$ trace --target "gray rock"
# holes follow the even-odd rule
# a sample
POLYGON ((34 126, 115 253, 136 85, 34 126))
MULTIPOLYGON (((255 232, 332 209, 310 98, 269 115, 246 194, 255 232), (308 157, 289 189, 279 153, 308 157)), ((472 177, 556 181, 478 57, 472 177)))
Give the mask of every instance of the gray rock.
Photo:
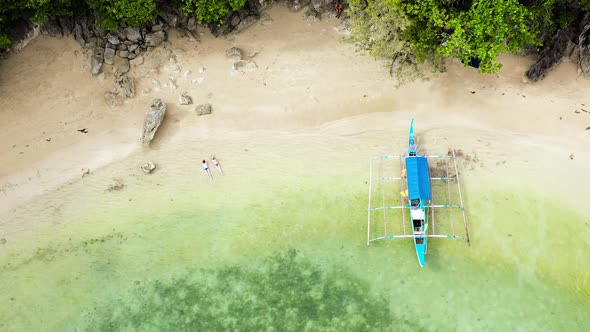
POLYGON ((586 75, 586 77, 590 77, 590 47, 588 46, 582 46, 584 47, 580 47, 579 63, 579 67, 580 71, 586 75))
POLYGON ((118 56, 114 58, 113 73, 114 77, 120 77, 127 73, 130 69, 130 64, 128 59, 118 56))
POLYGON ((193 103, 192 98, 186 93, 188 92, 184 92, 180 95, 179 100, 181 105, 189 105, 193 103))
POLYGON ((243 53, 241 49, 237 47, 232 47, 226 51, 226 57, 231 60, 234 61, 238 61, 242 60, 243 53))
POLYGON ((108 32, 107 30, 97 25, 94 26, 94 31, 96 35, 97 36, 103 38, 107 36, 108 32))
POLYGON ((286 3, 287 6, 289 10, 293 12, 297 12, 306 6, 310 3, 310 0, 287 0, 286 3))
POLYGON ((241 20, 237 25, 233 31, 233 32, 238 33, 243 31, 249 27, 253 25, 259 20, 260 16, 258 14, 254 14, 246 17, 241 20))
POLYGON ((268 13, 263 13, 261 16, 260 20, 260 24, 264 26, 267 26, 272 24, 274 22, 268 13))
POLYGON ((158 24, 157 25, 153 25, 151 28, 151 31, 154 32, 162 31, 162 26, 158 24))
POLYGON ((129 56, 129 52, 125 50, 121 50, 123 51, 117 51, 117 55, 123 58, 127 58, 129 56))
POLYGON ((64 37, 63 36, 63 32, 61 26, 60 26, 58 21, 54 19, 49 19, 43 26, 41 30, 42 32, 47 34, 53 37, 60 38, 64 37))
POLYGON ((197 27, 197 25, 196 21, 194 17, 192 17, 188 19, 187 24, 187 30, 194 31, 196 31, 197 27))
POLYGON ((163 42, 166 40, 166 35, 164 31, 159 31, 145 35, 145 45, 149 47, 154 47, 158 46, 163 42))
POLYGON ((132 45, 128 45, 127 50, 131 52, 132 52, 139 47, 138 46, 137 44, 130 44, 132 45))
POLYGON ((143 56, 139 56, 134 59, 129 61, 131 65, 135 66, 139 66, 139 65, 143 64, 144 60, 143 56))
POLYGON ((134 97, 135 93, 135 87, 133 78, 128 76, 121 76, 123 77, 116 78, 115 81, 115 92, 120 96, 129 98, 134 97))
POLYGON ((320 21, 321 19, 321 15, 319 12, 312 8, 310 8, 305 12, 303 16, 304 20, 305 21, 310 24, 316 23, 320 21))
POLYGON ((244 73, 256 71, 258 67, 255 63, 250 60, 242 60, 235 62, 233 65, 233 73, 244 73))
POLYGON ((98 75, 101 71, 102 66, 103 62, 102 58, 96 56, 92 56, 91 61, 91 71, 92 75, 98 75))
POLYGON ((104 53, 104 62, 112 65, 114 60, 115 54, 116 53, 114 49, 110 48, 105 48, 104 53))
POLYGON ((126 47, 128 46, 122 43, 118 45, 117 45, 116 49, 119 51, 127 50, 128 48, 126 47))
POLYGON ((76 22, 74 26, 74 32, 73 30, 75 40, 79 42, 82 45, 80 46, 85 46, 86 42, 84 39, 83 34, 83 29, 80 23, 76 22))
POLYGON ((252 1, 247 1, 247 5, 251 8, 255 9, 256 12, 260 13, 271 7, 275 1, 273 0, 250 0, 252 1))
POLYGON ((149 144, 153 139, 155 134, 162 122, 166 113, 166 104, 161 101, 161 99, 154 99, 151 104, 150 109, 147 111, 143 126, 141 135, 140 140, 143 144, 149 144))
POLYGON ((127 28, 123 30, 122 33, 128 41, 134 42, 138 42, 142 40, 142 37, 141 32, 139 28, 127 28))
POLYGON ((210 114, 212 113, 212 109, 211 105, 207 103, 208 104, 203 104, 196 106, 195 110, 198 116, 200 116, 210 114))
POLYGON ((74 22, 72 18, 67 16, 62 17, 58 18, 59 25, 61 26, 63 34, 68 35, 72 34, 74 26, 74 22))
POLYGON ((155 170, 156 166, 153 162, 149 161, 147 163, 141 166, 142 171, 149 174, 150 173, 154 170, 155 170))
POLYGON ((119 40, 118 36, 114 35, 109 35, 107 38, 108 42, 112 44, 112 45, 116 45, 120 44, 120 40, 119 40))

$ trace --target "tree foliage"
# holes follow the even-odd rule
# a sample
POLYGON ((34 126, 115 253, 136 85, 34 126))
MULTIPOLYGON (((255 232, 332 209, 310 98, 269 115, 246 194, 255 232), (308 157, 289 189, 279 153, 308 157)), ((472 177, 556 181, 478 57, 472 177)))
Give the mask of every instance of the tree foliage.
POLYGON ((181 0, 183 11, 188 15, 195 14, 196 18, 199 23, 222 23, 223 19, 230 10, 236 11, 245 6, 246 0, 181 0))
POLYGON ((155 0, 88 0, 88 5, 98 13, 98 23, 103 27, 109 30, 117 30, 122 22, 132 27, 137 27, 142 25, 149 21, 155 14, 157 5, 155 0))
POLYGON ((497 62, 498 55, 508 52, 516 52, 526 47, 541 45, 543 33, 549 33, 572 24, 576 19, 576 12, 590 9, 590 0, 410 0, 351 0, 349 12, 352 19, 351 25, 352 29, 351 40, 374 56, 383 57, 392 59, 392 73, 399 73, 414 72, 420 64, 426 64, 434 70, 444 70, 444 60, 449 57, 458 59, 467 64, 474 58, 481 60, 479 70, 485 73, 496 73, 502 65, 497 62))

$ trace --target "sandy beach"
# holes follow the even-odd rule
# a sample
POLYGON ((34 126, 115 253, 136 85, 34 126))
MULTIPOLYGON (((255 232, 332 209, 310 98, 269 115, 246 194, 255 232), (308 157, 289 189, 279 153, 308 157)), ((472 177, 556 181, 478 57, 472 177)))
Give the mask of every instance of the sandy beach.
MULTIPOLYGON (((534 59, 509 55, 501 56, 503 67, 498 75, 483 75, 450 61, 447 72, 396 89, 385 62, 360 54, 335 31, 336 18, 310 25, 278 5, 269 12, 274 21, 271 26, 256 25, 241 34, 223 39, 204 33, 199 42, 178 38, 174 30, 168 32, 172 60, 144 76, 132 67, 136 80, 136 96, 114 106, 106 105, 102 94, 111 87, 112 74, 103 80, 90 74, 88 58, 74 40, 39 37, 20 53, 0 63, 0 238, 6 239, 0 249, 6 278, 19 273, 34 278, 39 248, 57 248, 62 243, 100 238, 112 241, 117 233, 126 238, 141 233, 153 243, 170 249, 167 258, 128 258, 129 273, 115 272, 107 278, 119 281, 94 287, 85 295, 72 295, 73 303, 88 304, 102 286, 116 291, 123 281, 165 267, 169 273, 180 263, 209 264, 240 261, 239 254, 250 257, 270 251, 302 245, 309 256, 315 249, 305 246, 316 240, 339 246, 361 267, 375 262, 370 251, 386 258, 393 245, 364 249, 367 166, 369 156, 403 153, 410 119, 414 118, 421 146, 428 152, 446 152, 449 146, 460 149, 477 161, 462 162, 462 175, 473 242, 471 249, 445 244, 429 260, 476 262, 482 266, 512 268, 519 284, 537 282, 550 294, 564 288, 581 309, 590 307, 590 274, 587 270, 590 229, 590 213, 584 209, 589 190, 590 140, 590 80, 576 77, 576 67, 570 63, 559 64, 543 82, 524 83, 521 76, 534 59), (206 210, 204 220, 217 220, 219 225, 195 224, 203 242, 193 243, 181 234, 195 230, 179 221, 171 226, 177 233, 175 241, 191 248, 191 254, 148 234, 174 212, 190 214, 191 208, 206 210), (168 113, 151 146, 140 145, 139 138, 145 113, 154 97, 168 104, 168 113), (251 55, 258 68, 252 73, 234 74, 224 52, 235 45, 251 55), (199 161, 216 155, 225 169, 225 177, 213 171, 215 182, 207 182, 199 161), (305 220, 276 231, 279 215, 288 215, 305 220), (197 117, 194 106, 210 102, 214 113, 197 117), (317 207, 325 220, 297 210, 297 205, 317 207), (153 174, 144 174, 139 167, 150 159, 158 166, 153 174), (247 229, 232 228, 230 215, 240 215, 247 229), (246 220, 259 210, 270 218, 257 224, 246 220), (126 184, 121 192, 105 191, 116 178, 126 184), (179 95, 186 91, 193 99, 194 105, 179 105, 179 95), (340 240, 338 234, 359 234, 353 245, 340 240), (224 239, 239 237, 241 242, 223 243, 213 240, 218 236, 224 239), (578 245, 566 248, 572 234, 578 245), (322 231, 313 232, 315 222, 323 224, 322 231), (149 216, 160 214, 162 219, 150 220, 149 216), (269 232, 275 237, 256 237, 269 232), (128 221, 115 222, 114 215, 128 221), (327 210, 336 206, 341 212, 327 210)), ((44 327, 42 322, 25 322, 22 311, 0 308, 1 324, 7 331, 44 327)), ((56 264, 51 270, 70 264, 67 252, 56 249, 46 264, 56 264)), ((3 293, 17 298, 30 296, 12 294, 28 287, 27 278, 17 279, 14 293, 6 283, 1 286, 3 293)), ((37 285, 32 291, 65 307, 45 286, 37 285)), ((574 331, 590 325, 581 312, 571 322, 574 331)), ((56 318, 48 329, 72 328, 56 318)), ((409 268, 386 270, 401 276, 411 275, 409 268)), ((485 329, 486 325, 470 325, 459 316, 456 327, 476 326, 485 329)), ((78 317, 74 309, 64 309, 63 317, 78 317)), ((39 307, 42 317, 60 316, 39 307)), ((384 272, 371 280, 378 282, 390 277, 384 272)), ((523 285, 518 294, 536 293, 523 285)), ((32 298, 14 307, 23 309, 32 298)), ((406 264, 415 264, 410 252, 406 264)), ((567 309, 559 303, 548 307, 567 309)), ((89 258, 84 266, 98 262, 89 258)), ((494 285, 505 283, 500 276, 494 285)))

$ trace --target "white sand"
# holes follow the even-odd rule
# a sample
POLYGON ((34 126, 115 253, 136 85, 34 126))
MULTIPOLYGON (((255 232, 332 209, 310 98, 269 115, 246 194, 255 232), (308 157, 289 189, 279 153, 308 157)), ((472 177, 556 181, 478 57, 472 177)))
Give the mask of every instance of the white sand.
MULTIPOLYGON (((352 46, 341 42, 333 28, 339 22, 331 20, 313 25, 303 24, 301 16, 277 7, 269 11, 275 22, 269 26, 256 25, 240 35, 226 39, 216 39, 206 33, 200 43, 178 39, 174 31, 169 32, 172 48, 184 50, 185 54, 176 57, 176 63, 163 64, 158 72, 136 79, 136 96, 119 106, 107 106, 103 99, 103 92, 110 88, 112 74, 105 82, 89 74, 88 60, 73 39, 38 38, 21 53, 0 63, 0 214, 69 181, 78 181, 85 169, 95 170, 135 152, 164 149, 168 146, 193 141, 204 142, 213 137, 217 145, 209 147, 210 153, 224 153, 223 138, 244 137, 244 143, 254 147, 257 141, 269 139, 263 132, 285 132, 293 134, 298 144, 313 143, 313 136, 358 137, 358 146, 354 149, 364 161, 364 146, 390 153, 398 152, 383 137, 404 140, 410 117, 416 118, 418 134, 424 136, 423 145, 442 149, 451 144, 466 151, 476 151, 488 167, 481 173, 502 173, 504 168, 493 168, 497 163, 507 159, 536 165, 543 160, 543 167, 530 167, 542 174, 556 172, 567 173, 556 185, 582 194, 589 183, 585 168, 589 165, 590 113, 573 113, 583 108, 590 111, 589 80, 575 78, 575 67, 569 63, 560 64, 542 83, 523 83, 521 77, 532 59, 504 55, 500 60, 505 66, 498 75, 480 75, 474 70, 452 62, 447 73, 438 75, 428 82, 419 82, 396 89, 383 62, 357 54, 352 46), (145 112, 153 98, 160 98, 168 104, 168 115, 150 148, 141 147, 138 140, 145 112), (252 60, 259 66, 257 71, 241 75, 231 75, 231 62, 225 58, 225 50, 233 46, 241 47, 247 54, 260 51, 252 60), (193 110, 195 105, 183 106, 178 103, 179 93, 188 91, 196 104, 207 102, 213 105, 213 115, 197 117, 193 110), (177 89, 164 86, 174 76, 177 89), (155 78, 163 85, 158 91, 151 82, 155 78), (169 72, 177 65, 181 67, 179 74, 169 72), (146 88, 152 89, 147 97, 141 92, 146 88), (77 132, 88 127, 88 134, 77 132), (202 84, 191 82, 203 78, 202 84)), ((278 146, 249 154, 248 158, 266 160, 289 147, 278 146)), ((229 156, 223 156, 229 169, 240 165, 229 156), (237 165, 228 165, 226 161, 234 161, 237 165)), ((196 164, 202 156, 194 156, 196 164)))

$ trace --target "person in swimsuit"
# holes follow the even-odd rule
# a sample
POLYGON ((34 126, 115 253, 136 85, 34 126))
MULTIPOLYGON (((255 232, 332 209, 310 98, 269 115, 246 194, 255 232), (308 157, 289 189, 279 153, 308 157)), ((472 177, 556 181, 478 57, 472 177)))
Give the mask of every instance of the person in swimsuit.
POLYGON ((209 179, 209 180, 213 180, 212 176, 209 169, 207 162, 204 160, 202 160, 202 166, 207 175, 209 179))
POLYGON ((214 165, 219 172, 223 175, 224 175, 224 174, 221 167, 219 163, 214 156, 212 159, 213 166, 214 165))

